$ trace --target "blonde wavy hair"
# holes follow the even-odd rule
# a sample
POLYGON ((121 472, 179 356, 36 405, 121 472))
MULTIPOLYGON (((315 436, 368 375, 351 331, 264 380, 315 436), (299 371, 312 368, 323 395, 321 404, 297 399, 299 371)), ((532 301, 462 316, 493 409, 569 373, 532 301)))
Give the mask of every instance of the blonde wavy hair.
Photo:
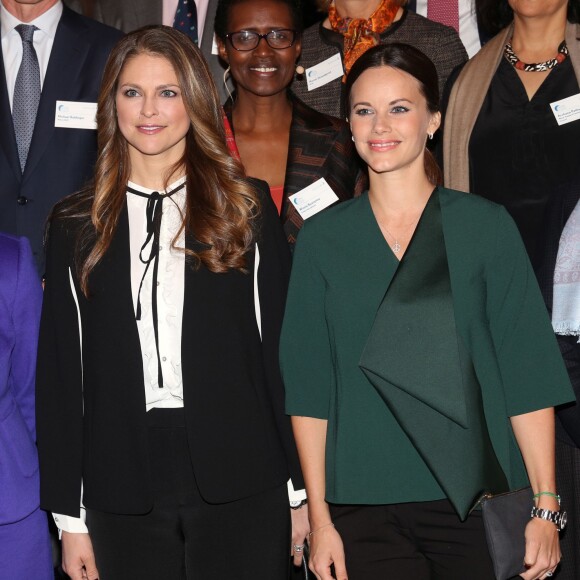
POLYGON ((108 250, 117 227, 125 202, 127 185, 131 172, 128 144, 118 126, 116 105, 117 85, 123 67, 131 59, 143 54, 164 58, 171 64, 177 76, 184 105, 191 122, 182 159, 166 170, 165 185, 178 172, 186 172, 187 198, 182 224, 174 239, 174 243, 183 230, 195 238, 197 250, 185 249, 186 254, 197 268, 201 264, 217 274, 232 269, 245 270, 246 255, 253 245, 255 235, 254 224, 260 209, 256 191, 246 179, 241 163, 230 155, 226 143, 223 121, 223 113, 216 88, 207 65, 198 48, 184 34, 164 26, 149 26, 127 34, 113 49, 106 65, 98 101, 97 120, 98 153, 93 183, 85 190, 72 196, 56 209, 53 217, 87 217, 77 239, 77 272, 83 294, 89 295, 89 275, 108 250))

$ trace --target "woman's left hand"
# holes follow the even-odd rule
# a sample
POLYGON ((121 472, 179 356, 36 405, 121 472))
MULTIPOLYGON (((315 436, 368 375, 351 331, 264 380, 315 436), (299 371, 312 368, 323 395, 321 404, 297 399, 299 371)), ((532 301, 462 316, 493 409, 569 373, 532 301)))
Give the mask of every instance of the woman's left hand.
POLYGON ((531 518, 530 522, 527 524, 525 533, 526 547, 524 562, 527 569, 521 576, 524 580, 543 580, 550 577, 555 570, 561 558, 558 531, 554 523, 537 518, 531 518))
POLYGON ((306 543, 306 537, 310 531, 310 527, 308 517, 308 505, 304 505, 298 509, 291 509, 292 536, 290 553, 293 558, 293 562, 295 566, 301 566, 304 547, 306 543), (300 551, 295 550, 294 546, 303 546, 300 551))

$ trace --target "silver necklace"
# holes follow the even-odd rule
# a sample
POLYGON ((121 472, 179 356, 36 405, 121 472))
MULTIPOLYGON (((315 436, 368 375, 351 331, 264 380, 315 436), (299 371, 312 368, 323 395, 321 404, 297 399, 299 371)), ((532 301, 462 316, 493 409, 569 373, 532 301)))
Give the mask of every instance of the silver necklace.
MULTIPOLYGON (((390 246, 393 252, 397 254, 401 251, 402 247, 400 243, 398 238, 397 238, 388 230, 383 221, 382 226, 389 237, 390 236, 394 241, 394 245, 390 246)), ((404 228, 403 234, 407 232, 409 228, 410 228, 419 222, 419 218, 404 228)))

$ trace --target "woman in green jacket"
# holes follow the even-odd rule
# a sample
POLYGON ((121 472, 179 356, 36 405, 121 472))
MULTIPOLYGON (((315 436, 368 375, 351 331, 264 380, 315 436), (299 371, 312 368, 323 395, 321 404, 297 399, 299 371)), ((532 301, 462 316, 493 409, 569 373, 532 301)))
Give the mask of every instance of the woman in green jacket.
MULTIPOLYGON (((311 566, 318 580, 330 580, 333 565, 336 579, 457 579, 486 580, 494 577, 479 510, 472 511, 483 492, 497 493, 532 485, 536 507, 547 509, 558 524, 560 512, 554 473, 554 405, 572 399, 571 389, 523 244, 511 219, 501 207, 481 198, 438 187, 438 170, 424 146, 439 126, 437 76, 434 66, 421 52, 407 45, 393 44, 372 48, 355 63, 347 79, 349 120, 357 151, 369 167, 370 187, 368 193, 307 222, 298 239, 281 344, 281 363, 287 391, 287 410, 292 419, 308 493, 311 530, 311 566)), ((558 525, 532 517, 526 529, 525 580, 551 577, 560 559, 558 525)))

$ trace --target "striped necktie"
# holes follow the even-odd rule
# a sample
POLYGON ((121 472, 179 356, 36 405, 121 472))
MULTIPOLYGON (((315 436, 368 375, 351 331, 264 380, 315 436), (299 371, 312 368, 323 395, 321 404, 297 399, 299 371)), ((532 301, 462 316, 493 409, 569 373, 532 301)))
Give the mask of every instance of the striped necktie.
POLYGON ((194 0, 179 0, 174 20, 173 27, 174 28, 187 35, 197 44, 198 43, 197 24, 197 10, 194 0))
POLYGON ((459 0, 428 0, 427 5, 427 17, 431 20, 436 21, 448 26, 453 27, 459 34, 459 10, 458 6, 459 0))

